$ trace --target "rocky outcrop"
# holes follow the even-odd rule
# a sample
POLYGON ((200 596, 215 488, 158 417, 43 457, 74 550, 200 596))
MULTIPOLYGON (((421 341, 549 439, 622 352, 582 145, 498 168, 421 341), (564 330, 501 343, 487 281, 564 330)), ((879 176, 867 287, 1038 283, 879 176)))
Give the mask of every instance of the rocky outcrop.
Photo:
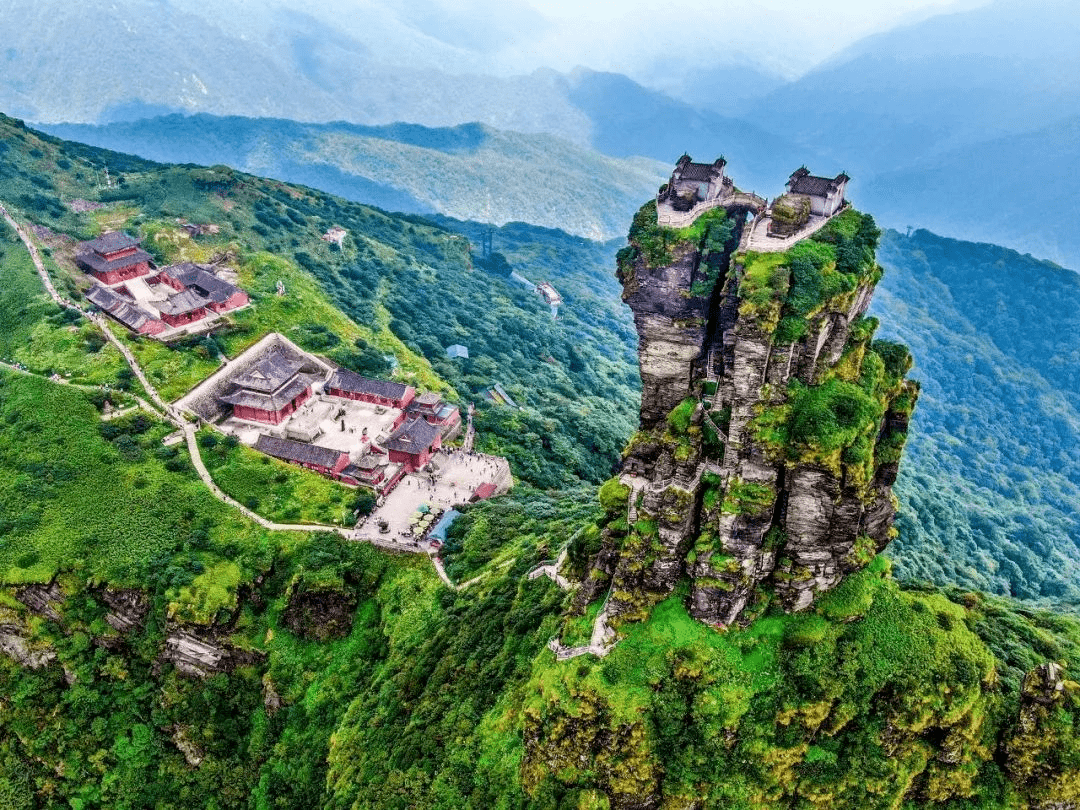
POLYGON ((610 587, 609 615, 625 620, 640 617, 649 605, 670 594, 684 574, 693 580, 688 608, 694 616, 717 627, 749 619, 756 608, 775 598, 787 610, 799 611, 866 564, 889 542, 895 506, 891 491, 918 387, 903 378, 912 361, 903 346, 872 341, 876 321, 865 317, 880 270, 872 257, 878 234, 871 219, 851 209, 842 214, 843 225, 818 231, 811 250, 765 254, 734 252, 741 226, 730 211, 723 242, 712 224, 679 232, 659 227, 643 208, 630 231, 631 247, 620 254, 618 276, 638 327, 642 384, 641 429, 625 452, 623 475, 646 479, 632 526, 607 525, 604 544, 575 603, 580 610, 605 586, 610 587))
POLYGON ((51 646, 31 641, 29 628, 14 611, 0 608, 0 652, 25 667, 31 669, 40 669, 56 659, 56 652, 51 646))
POLYGON ((136 589, 120 589, 105 587, 98 593, 109 609, 104 618, 111 627, 121 633, 127 634, 142 629, 149 609, 149 601, 147 596, 143 591, 136 589))
POLYGON ((167 635, 164 648, 159 657, 159 661, 172 663, 181 674, 197 677, 206 677, 214 673, 228 671, 240 666, 256 664, 265 658, 265 654, 257 651, 241 650, 215 638, 210 632, 191 628, 174 628, 167 635))
POLYGON ((62 619, 60 611, 64 600, 64 594, 55 580, 47 584, 31 584, 16 589, 15 598, 29 608, 34 614, 58 623, 62 619))
POLYGON ((189 731, 186 727, 179 725, 173 726, 172 739, 177 748, 183 755, 188 765, 192 767, 198 767, 205 757, 205 753, 188 737, 189 731))
POLYGON ((1018 722, 1011 738, 1004 747, 1007 768, 1011 781, 1019 786, 1031 810, 1077 810, 1080 806, 1080 771, 1071 752, 1073 733, 1070 708, 1074 707, 1080 685, 1066 678, 1064 666, 1055 662, 1048 662, 1028 672, 1022 681, 1018 722))
POLYGON ((657 763, 642 753, 642 742, 649 735, 643 723, 613 723, 607 707, 592 695, 574 694, 574 698, 581 708, 580 714, 571 715, 557 710, 551 715, 543 718, 533 712, 526 712, 523 737, 526 755, 521 768, 523 782, 527 790, 532 789, 550 774, 565 773, 569 770, 583 770, 595 774, 596 783, 608 797, 612 810, 651 810, 660 806, 659 786, 662 775, 657 763))
POLYGON ((358 600, 355 593, 339 585, 317 584, 306 583, 301 576, 291 584, 287 597, 287 604, 283 616, 285 626, 302 638, 323 641, 344 637, 351 631, 354 615, 358 600))
POLYGON ((624 286, 623 299, 631 306, 639 339, 639 352, 642 386, 641 424, 650 427, 660 422, 690 392, 693 379, 693 364, 699 358, 705 334, 708 298, 688 294, 699 274, 700 252, 684 245, 678 248, 670 264, 653 268, 643 257, 629 265, 629 271, 619 274, 624 286))

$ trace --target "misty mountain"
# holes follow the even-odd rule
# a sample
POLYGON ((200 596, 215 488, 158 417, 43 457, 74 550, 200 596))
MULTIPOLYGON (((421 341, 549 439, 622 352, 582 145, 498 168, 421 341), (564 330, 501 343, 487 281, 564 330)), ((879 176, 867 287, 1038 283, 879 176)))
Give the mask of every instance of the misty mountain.
POLYGON ((1078 155, 1077 124, 1080 114, 1080 24, 1073 5, 1059 0, 1005 1, 967 12, 940 16, 865 39, 811 73, 754 101, 744 113, 751 122, 823 154, 854 176, 851 196, 884 224, 900 228, 910 225, 927 227, 965 239, 994 241, 1080 267, 1080 239, 1068 229, 1051 227, 1056 213, 1077 210, 1069 170, 1078 155))
POLYGON ((1075 46, 1080 34, 1073 6, 1058 0, 1037 0, 1031 4, 1007 0, 972 11, 935 17, 918 24, 867 38, 801 79, 765 95, 746 111, 749 119, 835 157, 847 159, 852 170, 882 172, 898 168, 929 154, 939 154, 963 145, 1035 129, 1080 114, 1080 53, 1075 46))
MULTIPOLYGON (((0 37, 10 45, 0 56, 0 109, 35 123, 110 123, 176 112, 271 117, 313 122, 338 121, 374 125, 403 121, 437 128, 477 122, 502 130, 553 135, 616 157, 642 155, 671 163, 685 150, 705 160, 727 153, 740 182, 749 187, 779 186, 779 176, 808 159, 806 148, 744 122, 699 109, 619 75, 580 69, 564 74, 543 68, 528 75, 500 76, 446 71, 430 66, 430 56, 391 64, 349 33, 356 25, 334 26, 313 15, 281 8, 253 10, 245 17, 230 5, 211 15, 182 1, 90 0, 75 7, 55 1, 15 0, 0 20, 0 37)), ((385 35, 400 38, 404 55, 420 48, 424 40, 415 27, 391 26, 385 35)), ((734 74, 717 80, 713 93, 719 99, 741 83, 734 74)), ((433 52, 440 53, 453 45, 432 41, 433 52)), ((389 25, 386 17, 372 14, 372 24, 389 25)))
POLYGON ((917 225, 940 233, 961 234, 968 239, 1006 244, 1070 267, 1080 267, 1080 231, 1060 224, 1075 217, 1076 195, 1068 168, 1080 164, 1080 118, 1073 118, 1040 130, 973 144, 920 160, 904 168, 872 176, 860 186, 862 197, 880 221, 898 225, 917 225))
POLYGON ((601 240, 624 236, 626 223, 644 200, 654 193, 669 171, 668 165, 642 158, 612 158, 551 135, 503 132, 477 123, 448 128, 430 128, 412 124, 369 126, 343 123, 311 124, 274 119, 221 118, 202 114, 194 116, 171 115, 147 120, 105 125, 54 125, 43 128, 63 137, 164 162, 224 164, 249 172, 307 185, 354 200, 412 213, 433 213, 500 224, 519 220, 601 240))

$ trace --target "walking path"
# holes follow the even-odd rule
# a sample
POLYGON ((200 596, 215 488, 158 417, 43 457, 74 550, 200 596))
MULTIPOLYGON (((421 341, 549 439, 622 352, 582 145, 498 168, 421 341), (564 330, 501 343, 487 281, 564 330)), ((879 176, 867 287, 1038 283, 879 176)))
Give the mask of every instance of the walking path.
POLYGON ((198 447, 195 426, 186 423, 183 428, 192 462, 201 480, 217 498, 265 528, 276 531, 331 532, 336 533, 348 539, 352 539, 353 534, 351 530, 338 526, 323 524, 281 524, 270 521, 239 503, 222 491, 213 480, 204 464, 198 447))
POLYGON ((470 402, 467 413, 467 428, 465 437, 463 443, 462 450, 467 453, 473 452, 475 433, 473 420, 474 410, 474 404, 470 402))
POLYGON ((481 574, 461 584, 454 584, 450 579, 440 558, 432 552, 429 556, 440 578, 447 586, 456 591, 461 591, 480 581, 485 574, 481 574))
MULTIPOLYGON (((589 644, 576 647, 565 647, 556 635, 546 645, 555 653, 557 661, 568 660, 586 654, 592 654, 602 658, 612 651, 617 643, 616 633, 608 624, 608 606, 614 586, 613 580, 599 612, 595 618, 589 644)), ((636 504, 639 494, 649 482, 644 478, 625 474, 620 476, 620 482, 630 487, 631 491, 628 497, 628 521, 631 526, 636 522, 638 514, 636 504)), ((556 572, 562 564, 556 563, 556 572)), ((697 474, 700 478, 700 467, 697 474)), ((565 557, 565 549, 561 558, 565 557)), ((529 576, 533 578, 534 571, 529 576)))
POLYGON ((594 622, 589 644, 576 647, 564 647, 556 636, 547 643, 548 648, 554 652, 558 661, 568 660, 586 654, 592 654, 600 658, 604 657, 612 651, 617 643, 615 631, 607 625, 607 607, 611 592, 610 588, 603 605, 594 622))
POLYGON ((574 586, 571 582, 560 574, 559 571, 565 562, 568 552, 570 540, 564 546, 557 558, 555 560, 542 563, 527 574, 529 580, 535 579, 541 576, 546 576, 554 581, 562 590, 569 590, 574 586))
POLYGON ((829 217, 815 215, 810 218, 809 222, 793 235, 785 238, 772 237, 768 235, 768 227, 772 220, 770 216, 766 215, 755 219, 748 238, 745 249, 751 250, 759 253, 785 251, 801 241, 811 236, 822 228, 834 217, 847 209, 846 205, 829 217))
MULTIPOLYGON (((178 410, 164 400, 148 379, 130 349, 113 334, 104 316, 87 313, 61 296, 53 284, 39 252, 26 230, 13 218, 4 205, 0 202, 0 213, 23 242, 49 295, 59 306, 77 311, 99 327, 109 341, 115 345, 157 408, 137 397, 140 407, 168 421, 183 430, 192 464, 202 481, 216 498, 266 529, 277 531, 316 532, 331 532, 351 540, 359 539, 359 532, 339 526, 320 524, 281 524, 269 520, 242 505, 226 494, 216 485, 202 460, 196 437, 196 427, 185 420, 178 410)), ((460 590, 476 582, 479 577, 459 585, 454 585, 447 576, 439 559, 432 557, 437 573, 448 586, 460 590)), ((376 546, 396 551, 423 551, 420 547, 409 549, 371 537, 364 539, 376 546)))
POLYGON ((640 492, 647 487, 650 482, 648 479, 638 476, 634 476, 627 474, 620 475, 620 483, 630 487, 631 491, 628 497, 628 525, 633 526, 636 522, 638 518, 637 503, 640 492))
POLYGON ((55 288, 44 266, 43 262, 35 244, 31 240, 28 234, 10 214, 1 202, 0 205, 0 213, 21 239, 26 247, 49 295, 59 306, 83 312, 77 306, 63 298, 55 288))

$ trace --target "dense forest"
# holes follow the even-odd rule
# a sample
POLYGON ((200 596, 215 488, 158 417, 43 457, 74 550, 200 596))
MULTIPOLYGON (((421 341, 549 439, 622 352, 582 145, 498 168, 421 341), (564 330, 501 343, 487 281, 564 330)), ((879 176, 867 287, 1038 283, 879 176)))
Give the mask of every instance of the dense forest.
POLYGON ((912 374, 923 383, 898 486, 902 507, 898 522, 900 536, 889 551, 902 577, 948 583, 1049 603, 1079 603, 1077 544, 1080 538, 1080 353, 1075 337, 1080 331, 1080 275, 997 246, 960 242, 917 230, 909 236, 887 232, 878 257, 888 270, 877 292, 872 312, 882 317, 882 334, 908 343, 917 362, 912 374))

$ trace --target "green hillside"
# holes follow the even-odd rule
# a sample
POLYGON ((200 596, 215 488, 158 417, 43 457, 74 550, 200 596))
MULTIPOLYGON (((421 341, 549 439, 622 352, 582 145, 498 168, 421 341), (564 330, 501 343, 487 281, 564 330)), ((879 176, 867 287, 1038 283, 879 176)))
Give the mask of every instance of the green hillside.
MULTIPOLYGON (((72 264, 74 239, 89 238, 104 229, 124 228, 139 235, 158 262, 223 257, 235 266, 257 306, 236 314, 234 326, 216 332, 211 342, 167 348, 152 340, 128 339, 154 384, 173 399, 216 368, 218 352, 232 356, 276 328, 304 347, 371 374, 390 374, 384 355, 396 358, 399 377, 451 393, 452 400, 477 403, 481 446, 510 455, 516 475, 544 487, 605 479, 635 423, 637 380, 628 314, 610 291, 616 286, 607 270, 614 248, 540 228, 507 226, 493 234, 493 247, 509 264, 473 263, 468 242, 451 228, 468 228, 383 212, 301 187, 260 179, 230 169, 165 166, 39 135, 5 117, 0 155, 0 198, 28 221, 48 227, 49 263, 62 290, 75 299, 88 281, 72 264), (536 292, 506 277, 508 269, 564 289, 566 301, 556 320, 536 292), (481 394, 499 381, 523 408, 490 408, 481 394), (192 239, 176 224, 181 220, 219 225, 219 234, 192 239), (318 238, 335 224, 350 232, 341 249, 318 238), (448 361, 444 348, 457 342, 469 345, 470 359, 448 361), (104 206, 78 214, 70 209, 73 198, 104 206), (105 188, 103 168, 107 163, 113 185, 105 188), (286 297, 275 296, 278 280, 285 284, 286 297)), ((106 381, 88 376, 92 366, 49 359, 63 348, 61 315, 39 289, 40 310, 27 310, 13 297, 5 318, 26 333, 49 312, 55 327, 31 347, 11 340, 10 357, 40 371, 60 371, 86 382, 106 381)), ((12 242, 10 262, 21 263, 20 277, 33 284, 20 248, 12 242)))
POLYGON ((623 236, 624 222, 634 213, 636 201, 653 193, 670 171, 665 164, 645 158, 614 158, 552 135, 507 132, 476 123, 438 129, 406 124, 371 126, 345 123, 317 124, 274 119, 174 115, 139 121, 98 125, 53 124, 43 128, 54 135, 162 161, 228 165, 247 172, 312 186, 349 199, 413 213, 431 213, 498 224, 520 221, 600 240, 623 236))
POLYGON ((889 551, 903 577, 947 583, 1048 603, 1080 604, 1077 549, 1080 534, 1080 354, 1075 336, 1080 332, 1080 275, 997 246, 955 241, 917 230, 908 238, 890 231, 883 241, 879 259, 889 270, 876 294, 873 311, 882 318, 882 332, 909 345, 917 362, 913 373, 922 383, 922 391, 897 489, 903 506, 898 522, 900 536, 889 551))
POLYGON ((77 550, 56 583, 53 618, 32 615, 9 588, 0 592, 0 635, 54 661, 34 670, 0 655, 0 801, 14 809, 61 803, 80 808, 176 807, 543 808, 690 806, 695 796, 709 805, 736 808, 1027 808, 1080 795, 1075 727, 1080 715, 1074 682, 1042 705, 1039 680, 1026 674, 1046 660, 1075 661, 1080 648, 1080 623, 958 590, 901 591, 882 559, 798 617, 771 611, 745 629, 720 634, 688 618, 679 592, 635 626, 609 657, 556 662, 544 643, 563 626, 568 597, 547 578, 527 579, 528 570, 565 540, 602 519, 591 491, 547 495, 527 489, 469 509, 456 528, 460 556, 483 574, 478 584, 458 593, 441 586, 426 560, 394 556, 331 536, 264 536, 195 489, 183 463, 175 473, 153 450, 154 431, 105 440, 84 393, 23 376, 4 374, 0 415, 20 414, 17 456, 0 459, 3 465, 40 463, 61 434, 79 434, 79 469, 58 477, 43 524, 96 473, 132 477, 113 497, 133 501, 121 526, 158 526, 174 538, 109 538, 77 550), (177 631, 192 633, 241 660, 206 678, 184 676, 163 651, 177 631), (104 582, 126 581, 147 593, 146 625, 119 633, 110 627, 104 582), (114 571, 94 567, 122 547, 136 554, 114 571), (31 421, 20 408, 51 402, 31 421))
MULTIPOLYGON (((159 260, 226 256, 256 303, 214 338, 169 348, 138 338, 128 343, 170 397, 272 328, 355 369, 398 374, 465 402, 477 397, 481 446, 508 454, 521 483, 507 496, 466 507, 445 545, 446 568, 464 589, 447 588, 422 555, 392 555, 329 533, 268 532, 209 495, 181 451, 160 441, 172 428, 139 411, 104 420, 105 399, 127 408, 140 388, 101 336, 49 302, 21 244, 5 226, 0 244, 0 348, 31 373, 0 369, 0 804, 12 808, 543 808, 631 810, 704 807, 845 810, 1043 810, 1080 802, 1080 686, 1069 677, 1080 653, 1080 620, 972 591, 962 563, 934 568, 932 555, 997 563, 996 590, 1031 588, 1028 599, 1055 596, 1049 569, 1066 555, 1065 535, 1009 534, 1023 523, 1064 519, 1075 467, 1051 451, 1072 423, 1074 358, 1059 337, 1074 329, 1071 310, 1052 311, 1018 295, 1008 270, 969 280, 969 264, 1010 267, 1016 255, 921 235, 888 238, 880 258, 898 278, 878 304, 887 329, 911 343, 924 378, 925 439, 903 461, 902 498, 913 505, 895 552, 905 585, 882 556, 798 615, 765 605, 751 624, 721 632, 689 618, 685 576, 673 595, 619 627, 624 636, 610 654, 559 661, 545 645, 554 637, 583 641, 589 629, 555 581, 527 574, 569 542, 574 569, 612 521, 597 496, 637 418, 632 325, 614 297, 612 246, 518 224, 493 233, 491 255, 469 253, 485 226, 399 216, 220 167, 163 166, 45 138, 1 118, 0 199, 38 229, 50 273, 67 296, 86 282, 70 263, 73 241, 120 225, 138 234, 159 260), (1018 458, 1027 446, 1056 471, 1024 482, 1019 506, 994 514, 1019 470, 977 443, 982 437, 1018 458), (1038 574, 1013 577, 1006 565, 1040 542, 1055 543, 1038 574), (554 282, 565 298, 557 320, 537 295, 508 274, 554 282), (980 432, 993 401, 1025 418, 1016 431, 980 432), (523 408, 493 407, 478 396, 499 380, 523 408), (219 225, 216 235, 187 237, 179 219, 219 225), (340 252, 318 238, 332 224, 350 231, 340 252), (980 321, 971 302, 987 293, 1003 302, 980 321), (950 439, 953 397, 972 404, 950 439), (890 290, 916 289, 926 309, 917 310, 890 290), (446 358, 451 341, 470 345, 468 361, 446 358), (116 185, 103 188, 100 166, 107 160, 116 185), (978 544, 1000 530, 1013 545, 978 544), (911 584, 910 579, 958 580, 962 585, 911 584), (72 198, 104 205, 76 214, 72 198), (1057 328, 1017 330, 1041 318, 1057 328), (963 375, 957 357, 982 372, 963 375), (995 387, 990 369, 1014 385, 995 387)), ((281 520, 329 520, 345 502, 342 488, 299 470, 289 475, 205 434, 200 442, 224 488, 281 520)), ((1035 288, 1071 289, 1064 271, 1020 261, 1015 272, 1035 288)))

